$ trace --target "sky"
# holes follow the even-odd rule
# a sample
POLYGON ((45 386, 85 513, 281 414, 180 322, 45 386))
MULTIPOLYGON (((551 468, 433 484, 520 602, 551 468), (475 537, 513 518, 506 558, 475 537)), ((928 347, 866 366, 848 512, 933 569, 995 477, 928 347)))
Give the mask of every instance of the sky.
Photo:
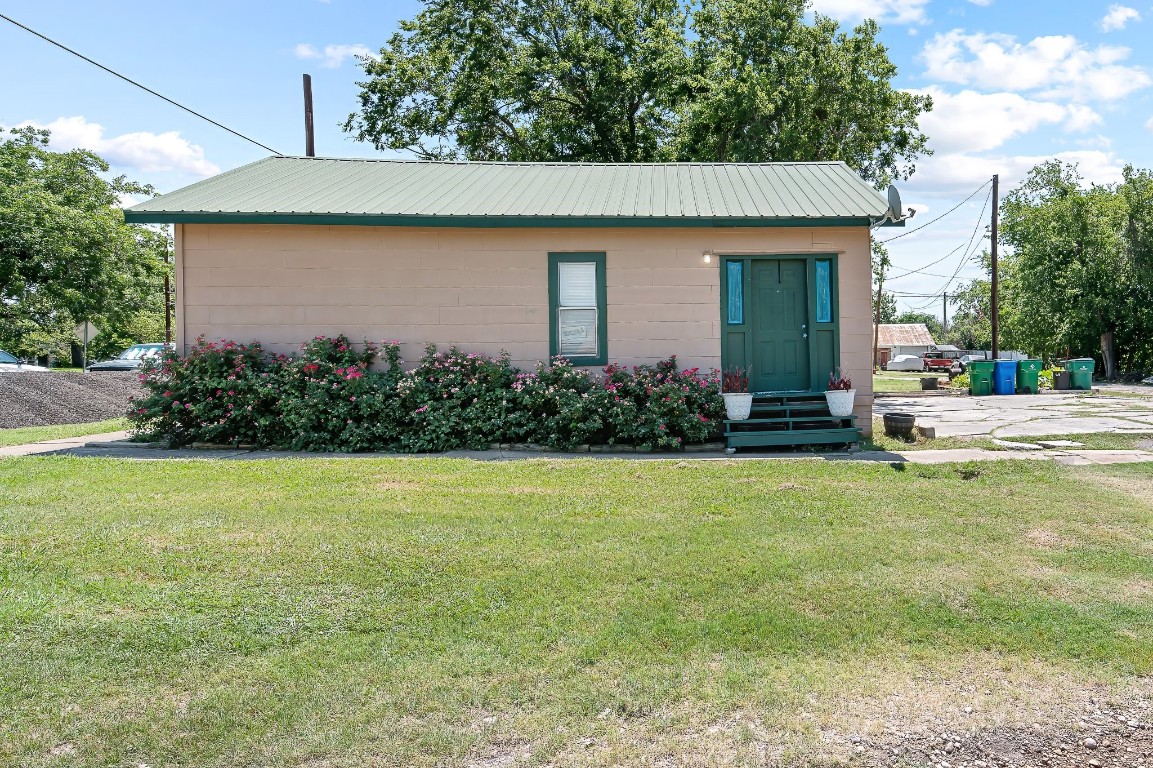
MULTIPOLYGON (((913 178, 898 183, 905 205, 918 211, 905 230, 884 227, 875 234, 882 240, 903 235, 889 244, 894 266, 887 287, 897 291, 900 310, 921 309, 941 315, 942 295, 982 273, 975 257, 986 245, 988 179, 999 173, 1002 195, 1011 190, 1035 164, 1054 157, 1078 163, 1087 183, 1115 183, 1125 164, 1153 168, 1153 46, 1141 46, 1153 30, 1153 1, 1041 0, 814 0, 814 9, 850 25, 867 16, 881 23, 881 39, 899 70, 895 87, 933 95, 935 109, 920 121, 934 154, 918 160, 913 178)), ((317 155, 349 157, 389 156, 349 137, 338 125, 358 107, 357 81, 364 78, 355 56, 372 53, 422 6, 417 0, 280 0, 276 3, 207 0, 154 2, 86 0, 33 3, 0 0, 0 12, 283 154, 304 154, 301 73, 313 77, 317 155)), ((102 155, 120 173, 165 192, 269 155, 267 151, 154 97, 0 19, 0 126, 34 125, 52 128, 54 149, 88 148, 102 155)))

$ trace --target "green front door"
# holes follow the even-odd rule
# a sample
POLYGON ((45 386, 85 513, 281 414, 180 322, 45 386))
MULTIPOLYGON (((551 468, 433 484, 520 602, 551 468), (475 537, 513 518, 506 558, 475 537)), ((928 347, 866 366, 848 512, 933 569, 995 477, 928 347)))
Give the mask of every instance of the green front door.
POLYGON ((839 367, 839 338, 836 254, 798 255, 774 255, 724 256, 721 261, 721 351, 723 368, 748 368, 751 392, 824 391, 829 372, 839 367))
POLYGON ((753 349, 750 382, 752 391, 785 391, 808 390, 810 386, 809 346, 808 339, 806 260, 766 259, 751 261, 751 340, 753 349))

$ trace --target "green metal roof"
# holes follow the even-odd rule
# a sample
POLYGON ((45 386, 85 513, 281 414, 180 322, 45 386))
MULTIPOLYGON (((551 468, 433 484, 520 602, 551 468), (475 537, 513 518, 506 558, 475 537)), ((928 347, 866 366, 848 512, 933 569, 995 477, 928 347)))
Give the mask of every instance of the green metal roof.
POLYGON ((208 222, 490 226, 720 226, 865 225, 885 215, 887 200, 841 162, 738 164, 627 164, 452 162, 285 157, 266 158, 126 209, 126 220, 141 223, 208 222))

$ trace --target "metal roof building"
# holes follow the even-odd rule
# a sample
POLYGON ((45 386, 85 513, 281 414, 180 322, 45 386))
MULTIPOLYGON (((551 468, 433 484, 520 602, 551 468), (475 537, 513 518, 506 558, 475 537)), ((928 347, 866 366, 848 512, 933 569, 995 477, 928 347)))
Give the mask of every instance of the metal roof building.
POLYGON ((291 223, 450 226, 866 226, 884 216, 888 201, 841 162, 741 164, 625 164, 446 162, 288 157, 266 158, 128 208, 126 220, 141 223, 291 223))

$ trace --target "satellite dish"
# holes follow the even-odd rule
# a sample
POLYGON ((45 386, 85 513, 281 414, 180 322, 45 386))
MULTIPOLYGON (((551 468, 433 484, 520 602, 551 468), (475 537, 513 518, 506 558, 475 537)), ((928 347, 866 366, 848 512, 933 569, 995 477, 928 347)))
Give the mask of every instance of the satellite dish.
POLYGON ((898 189, 893 185, 889 185, 887 192, 888 206, 888 211, 887 215, 892 221, 897 222, 902 221, 902 201, 898 189))

